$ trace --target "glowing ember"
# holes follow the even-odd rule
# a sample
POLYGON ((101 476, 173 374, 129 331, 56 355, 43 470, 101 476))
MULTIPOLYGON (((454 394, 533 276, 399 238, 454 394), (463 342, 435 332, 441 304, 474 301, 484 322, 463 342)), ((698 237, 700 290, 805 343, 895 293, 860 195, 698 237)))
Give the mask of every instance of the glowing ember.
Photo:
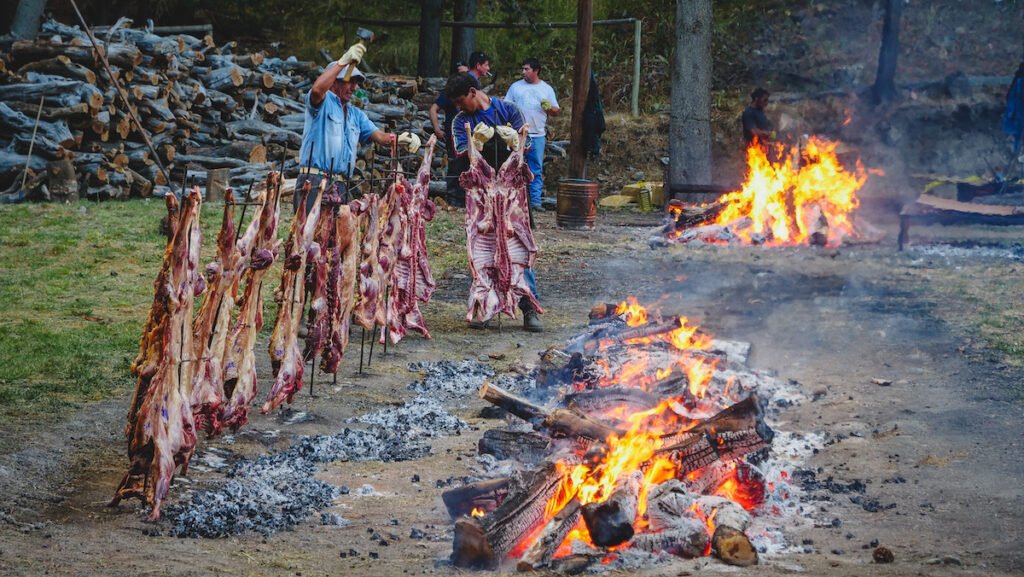
POLYGON ((470 514, 471 517, 477 518, 481 518, 485 516, 485 512, 482 509, 478 508, 473 508, 470 514))

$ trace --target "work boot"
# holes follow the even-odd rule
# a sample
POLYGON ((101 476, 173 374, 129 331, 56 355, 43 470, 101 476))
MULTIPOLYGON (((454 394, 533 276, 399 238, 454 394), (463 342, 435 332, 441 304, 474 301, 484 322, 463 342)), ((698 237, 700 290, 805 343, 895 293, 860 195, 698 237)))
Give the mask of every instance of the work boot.
POLYGON ((538 333, 543 332, 543 325, 535 309, 531 307, 523 310, 524 328, 527 332, 531 332, 538 333))

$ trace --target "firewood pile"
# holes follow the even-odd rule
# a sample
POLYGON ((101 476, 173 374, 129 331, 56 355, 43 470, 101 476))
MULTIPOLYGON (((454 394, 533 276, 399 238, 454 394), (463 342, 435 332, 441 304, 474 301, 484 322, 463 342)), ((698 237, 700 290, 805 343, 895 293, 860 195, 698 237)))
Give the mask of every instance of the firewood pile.
POLYGON ((447 490, 442 498, 455 525, 451 561, 457 567, 494 569, 513 565, 523 572, 542 569, 575 574, 598 562, 613 569, 631 569, 626 557, 643 564, 672 555, 689 558, 712 554, 732 565, 756 565, 767 529, 755 526, 755 517, 769 516, 789 494, 784 474, 769 451, 776 434, 765 420, 768 401, 779 404, 784 385, 745 366, 749 344, 717 340, 691 325, 685 317, 649 318, 645 309, 634 301, 594 307, 590 328, 560 348, 552 347, 541 356, 535 388, 519 395, 485 382, 479 396, 507 413, 510 425, 484 433, 478 451, 501 464, 492 469, 507 473, 447 490))
MULTIPOLYGON (((16 40, 0 46, 0 199, 5 202, 32 200, 102 199, 159 196, 181 189, 187 173, 189 186, 245 189, 252 183, 259 185, 271 164, 288 179, 298 175, 305 95, 323 69, 318 63, 274 54, 272 49, 250 52, 239 50, 235 42, 217 44, 211 34, 201 38, 185 34, 159 35, 147 29, 133 28, 124 20, 95 36, 105 53, 114 78, 123 89, 143 128, 136 126, 84 30, 52 20, 45 22, 37 40, 16 40), (142 130, 152 139, 153 151, 146 145, 142 130)), ((358 104, 381 130, 416 132, 424 142, 432 134, 427 111, 443 80, 369 74, 363 86, 366 95, 358 104)), ((360 149, 352 185, 362 185, 365 194, 376 180, 383 181, 392 160, 369 145, 360 149)), ((436 188, 443 191, 445 151, 440 146, 432 163, 436 188)))

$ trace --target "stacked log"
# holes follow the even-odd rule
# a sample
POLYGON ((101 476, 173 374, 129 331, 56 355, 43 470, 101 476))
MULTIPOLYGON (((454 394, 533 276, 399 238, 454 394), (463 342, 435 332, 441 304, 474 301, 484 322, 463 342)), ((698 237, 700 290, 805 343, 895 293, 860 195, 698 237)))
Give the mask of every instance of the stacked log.
MULTIPOLYGON (((112 79, 98 58, 87 34, 79 28, 48 19, 37 39, 0 44, 0 151, 0 193, 8 192, 0 201, 47 197, 47 165, 57 161, 72 162, 82 198, 122 198, 157 195, 180 189, 187 173, 190 183, 205 186, 207 170, 231 168, 229 185, 240 188, 263 178, 271 162, 289 178, 298 176, 305 96, 315 79, 325 69, 319 64, 265 51, 242 52, 234 42, 218 45, 210 34, 200 38, 186 34, 159 35, 148 30, 125 27, 125 19, 96 37, 110 65, 112 79), (142 127, 136 125, 117 92, 121 86, 142 127), (26 170, 33 189, 20 190, 26 170), (153 155, 142 134, 145 130, 157 151, 153 155)), ((425 142, 432 133, 427 111, 444 80, 370 74, 356 102, 382 130, 415 132, 425 142)), ((391 165, 390 151, 375 155, 371 144, 360 148, 352 184, 365 192, 382 190, 391 165)), ((432 164, 435 179, 443 179, 446 162, 443 146, 438 146, 432 164)))

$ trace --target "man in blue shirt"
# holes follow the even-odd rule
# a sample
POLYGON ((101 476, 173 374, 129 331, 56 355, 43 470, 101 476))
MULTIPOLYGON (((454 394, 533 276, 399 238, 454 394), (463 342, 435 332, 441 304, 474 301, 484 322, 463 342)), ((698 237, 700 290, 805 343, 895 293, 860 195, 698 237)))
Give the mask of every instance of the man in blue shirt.
MULTIPOLYGON (((301 171, 296 183, 294 206, 298 211, 303 183, 308 179, 315 191, 321 180, 329 175, 333 178, 344 201, 349 203, 351 196, 345 185, 345 178, 350 175, 355 166, 358 144, 371 141, 377 144, 391 146, 397 135, 379 130, 367 117, 363 111, 349 103, 358 84, 366 78, 354 65, 361 59, 364 48, 358 43, 337 61, 328 65, 324 71, 315 81, 306 98, 304 127, 300 155, 301 171), (349 81, 344 80, 348 67, 352 67, 349 81)), ((312 206, 315 196, 310 194, 306 208, 307 212, 312 206)))
MULTIPOLYGON (((460 175, 468 168, 465 158, 457 158, 450 138, 452 121, 458 110, 443 90, 434 101, 429 110, 429 116, 433 130, 438 139, 445 142, 448 158, 446 181, 446 200, 451 206, 465 207, 465 193, 458 181, 460 175), (438 111, 444 111, 444 118, 443 127, 438 120, 438 111)), ((467 73, 478 81, 476 88, 480 88, 479 79, 490 75, 490 58, 486 53, 478 51, 471 53, 468 66, 457 64, 455 74, 467 73)))
MULTIPOLYGON (((461 158, 467 156, 469 146, 474 146, 474 133, 478 132, 478 127, 495 129, 493 137, 483 143, 480 149, 482 158, 497 170, 511 155, 511 150, 504 139, 497 134, 497 129, 510 127, 516 133, 524 126, 524 116, 516 105, 496 97, 491 97, 478 88, 475 78, 467 74, 459 74, 450 78, 446 87, 448 97, 460 111, 453 120, 452 129, 452 137, 456 154, 461 158)), ((543 332, 543 326, 533 305, 527 297, 521 297, 519 304, 524 316, 524 329, 530 332, 543 332)), ((530 268, 525 271, 524 275, 535 298, 539 298, 534 270, 530 268)), ((527 135, 526 149, 530 149, 531 143, 527 135)))

